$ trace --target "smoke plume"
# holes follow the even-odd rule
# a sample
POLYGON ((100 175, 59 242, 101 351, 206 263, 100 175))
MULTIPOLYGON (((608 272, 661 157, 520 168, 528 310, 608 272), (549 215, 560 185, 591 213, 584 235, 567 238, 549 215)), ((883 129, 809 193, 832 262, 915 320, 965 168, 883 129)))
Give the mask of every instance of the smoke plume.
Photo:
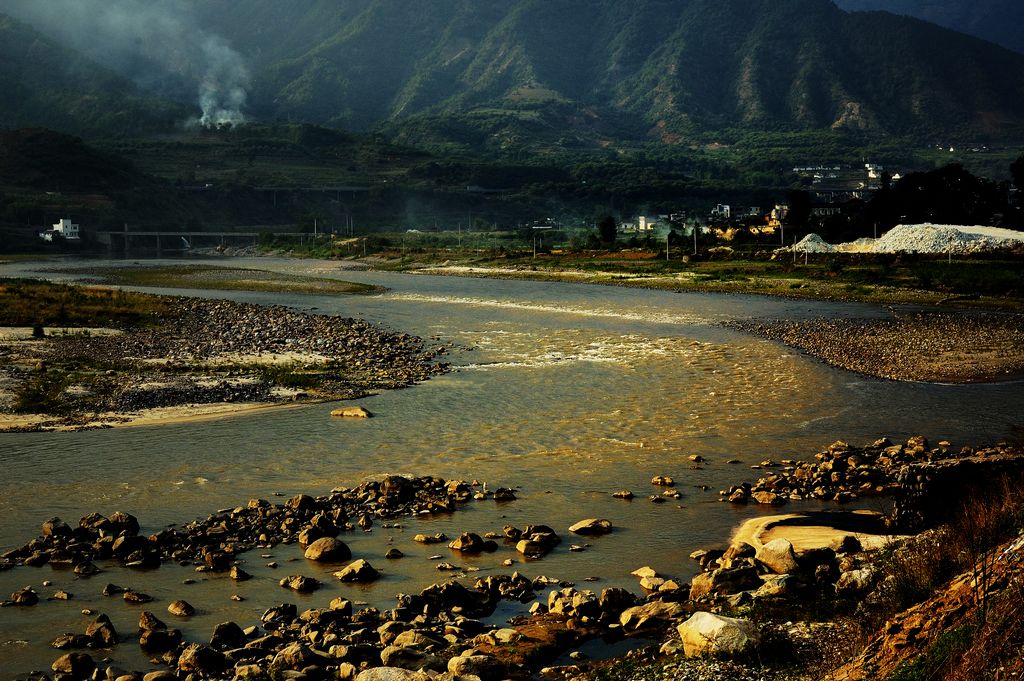
POLYGON ((132 80, 143 89, 170 98, 196 101, 199 113, 186 124, 212 127, 239 124, 246 120, 244 110, 251 81, 245 58, 224 38, 204 28, 196 16, 190 0, 0 0, 0 11, 32 25, 38 30, 80 51, 99 63, 132 80))

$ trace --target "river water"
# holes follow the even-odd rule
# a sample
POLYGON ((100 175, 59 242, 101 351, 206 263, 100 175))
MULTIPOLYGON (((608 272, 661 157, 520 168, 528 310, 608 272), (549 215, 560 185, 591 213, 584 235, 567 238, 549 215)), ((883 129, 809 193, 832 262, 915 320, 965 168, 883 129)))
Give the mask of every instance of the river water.
MULTIPOLYGON (((449 517, 410 520, 401 528, 342 535, 355 554, 384 572, 384 578, 369 586, 342 585, 330 577, 331 569, 303 562, 297 545, 246 554, 244 568, 257 577, 244 583, 174 565, 143 573, 102 563, 103 573, 87 579, 45 566, 0 572, 0 596, 32 584, 44 599, 34 608, 0 608, 0 680, 49 666, 60 653, 47 645, 59 632, 84 632, 87 608, 108 614, 121 635, 134 635, 140 608, 99 594, 108 581, 156 596, 148 608, 196 641, 207 641, 215 624, 228 620, 254 625, 265 608, 283 602, 322 608, 338 594, 385 609, 398 592, 413 592, 449 576, 433 568, 442 560, 478 570, 464 579, 518 569, 531 578, 543 574, 597 589, 614 584, 640 591, 630 571, 644 564, 686 580, 695 572, 689 552, 726 541, 731 528, 765 510, 720 503, 718 489, 760 477, 750 466, 766 458, 804 458, 838 438, 860 445, 884 435, 897 439, 920 433, 961 444, 986 444, 1017 435, 1024 404, 1021 383, 958 386, 894 383, 839 371, 779 345, 717 326, 730 319, 886 316, 885 308, 743 296, 685 294, 614 287, 345 271, 329 261, 231 260, 230 265, 327 276, 383 285, 389 292, 373 297, 173 291, 362 317, 395 329, 455 343, 453 372, 412 388, 359 400, 378 417, 358 422, 328 418, 333 405, 302 406, 185 424, 79 432, 0 435, 0 546, 5 551, 37 535, 40 522, 55 515, 73 523, 86 513, 122 510, 136 515, 148 533, 260 497, 280 502, 298 492, 317 494, 387 473, 428 474, 518 488, 518 502, 475 501, 449 517), (525 562, 508 547, 476 559, 455 555, 444 546, 419 547, 410 538, 418 532, 498 531, 507 524, 545 523, 563 533, 563 543, 543 560, 525 562), (568 524, 593 515, 610 519, 617 529, 580 553, 569 551, 568 524), (652 475, 673 475, 683 498, 659 505, 647 500, 652 475), (276 585, 288 573, 319 577, 326 585, 312 595, 298 596, 276 585), (197 616, 179 621, 165 611, 168 602, 182 597, 198 608, 197 616), (407 554, 401 561, 384 561, 383 554, 393 545, 407 554), (69 602, 45 600, 61 587, 75 595, 69 602), (634 501, 612 499, 612 491, 633 489, 634 501), (708 459, 699 469, 687 459, 693 453, 708 459), (500 565, 508 557, 517 561, 513 569, 500 565)), ((133 641, 99 653, 130 669, 149 666, 133 641)), ((30 274, 33 264, 0 265, 0 277, 30 274)), ((822 508, 823 504, 802 501, 787 509, 822 508)))

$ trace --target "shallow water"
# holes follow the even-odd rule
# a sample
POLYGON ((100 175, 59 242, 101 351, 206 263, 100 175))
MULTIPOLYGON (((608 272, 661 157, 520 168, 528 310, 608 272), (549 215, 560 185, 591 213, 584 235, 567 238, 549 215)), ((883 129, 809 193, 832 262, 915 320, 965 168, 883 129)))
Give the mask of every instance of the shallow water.
MULTIPOLYGON (((56 514, 72 523, 88 512, 128 511, 150 532, 262 496, 321 493, 387 473, 430 474, 518 487, 518 502, 472 502, 453 516, 409 520, 404 527, 343 536, 355 553, 386 573, 382 580, 366 587, 343 585, 330 578, 329 569, 306 563, 293 545, 245 555, 245 566, 257 579, 237 585, 226 578, 172 565, 145 574, 102 564, 105 572, 86 580, 45 566, 0 572, 0 595, 32 583, 44 597, 61 587, 76 594, 71 602, 44 601, 31 609, 0 608, 0 680, 49 665, 59 654, 47 645, 60 632, 85 630, 84 607, 106 612, 122 635, 134 635, 139 608, 98 594, 107 581, 136 588, 159 598, 147 607, 169 623, 168 602, 185 597, 200 613, 176 624, 190 640, 207 640, 215 624, 229 619, 253 625, 266 607, 284 601, 320 608, 340 593, 382 608, 393 604, 394 593, 416 591, 449 575, 433 568, 441 560, 481 570, 467 578, 518 569, 531 578, 541 573, 594 588, 618 584, 639 591, 630 571, 644 564, 686 580, 694 571, 689 552, 725 540, 733 526, 763 511, 720 503, 717 490, 759 476, 748 467, 764 458, 805 457, 837 438, 863 444, 885 434, 895 439, 919 433, 960 444, 983 444, 1017 434, 1024 401, 1021 384, 950 386, 891 383, 834 369, 775 344, 716 326, 719 321, 760 317, 884 316, 885 308, 578 285, 340 271, 334 263, 261 259, 230 264, 343 278, 388 286, 390 293, 369 297, 231 293, 224 297, 362 317, 404 331, 455 342, 454 372, 415 387, 358 401, 378 416, 362 422, 329 419, 330 405, 307 406, 186 424, 71 433, 0 435, 2 472, 0 547, 11 548, 38 534, 39 522, 56 514), (547 558, 525 564, 509 547, 479 558, 462 558, 443 546, 420 547, 410 540, 417 531, 499 531, 504 524, 546 523, 561 531, 577 520, 593 516, 610 518, 617 529, 581 553, 569 552, 570 536, 547 558), (298 596, 277 586, 277 579, 294 572, 321 577, 326 587, 309 596, 298 596), (658 505, 649 502, 652 475, 674 475, 683 499, 658 505), (618 488, 632 488, 638 499, 628 502, 609 497, 618 488), (403 549, 406 559, 385 562, 383 555, 391 545, 403 549), (688 455, 701 454, 709 463, 694 469, 688 455), (518 561, 514 569, 500 566, 505 557, 518 561)), ((117 663, 132 669, 147 666, 135 643, 127 640, 108 653, 117 663)), ((30 265, 0 266, 0 277, 28 272, 30 265)), ((808 501, 788 509, 823 507, 808 501)))

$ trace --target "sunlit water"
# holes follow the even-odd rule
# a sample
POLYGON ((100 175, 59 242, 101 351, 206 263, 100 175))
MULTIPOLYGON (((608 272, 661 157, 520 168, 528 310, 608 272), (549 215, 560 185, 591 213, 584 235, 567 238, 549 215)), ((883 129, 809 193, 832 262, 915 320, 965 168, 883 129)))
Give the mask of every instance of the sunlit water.
MULTIPOLYGON (((0 608, 0 680, 49 665, 60 653, 47 646, 58 633, 85 631, 85 607, 109 614, 121 635, 135 635, 139 608, 99 594, 106 582, 133 587, 159 599, 146 607, 196 641, 207 641, 215 624, 231 619, 247 627, 270 605, 286 601, 321 608, 337 595, 389 608, 396 592, 413 592, 448 576, 433 569, 440 560, 480 569, 466 579, 517 569, 531 577, 542 574, 593 588, 618 585, 640 590, 628 572, 644 564, 685 580, 694 574, 690 551, 726 540, 733 526, 763 511, 719 502, 718 489, 759 476, 748 467, 764 459, 807 456, 837 438, 862 443, 883 435, 901 439, 918 432, 960 444, 990 442, 1016 434, 1024 408, 1022 384, 947 386, 890 383, 836 370, 785 348, 717 326, 720 321, 758 317, 880 316, 888 311, 873 307, 562 284, 344 272, 331 263, 264 259, 230 264, 338 277, 388 286, 389 294, 367 297, 229 293, 225 297, 366 318, 393 328, 455 343, 454 372, 409 389, 359 400, 378 417, 356 422, 328 418, 332 405, 303 406, 196 423, 59 434, 0 434, 2 470, 0 545, 5 551, 37 535, 40 522, 55 515, 71 522, 92 511, 133 513, 150 532, 259 497, 275 500, 300 492, 319 494, 387 473, 429 474, 517 487, 518 502, 472 502, 452 516, 404 521, 404 527, 343 536, 355 553, 385 572, 383 579, 369 586, 342 585, 330 577, 331 568, 306 563, 296 545, 245 555, 245 566, 257 579, 243 583, 171 565, 146 573, 106 565, 96 577, 82 579, 51 568, 19 568, 0 574, 0 596, 30 584, 45 598, 61 587, 76 595, 70 602, 44 601, 32 608, 0 608), (509 547, 478 558, 461 557, 443 546, 420 547, 410 540, 416 532, 499 531, 504 524, 546 523, 563 532, 573 521, 592 516, 608 517, 617 529, 581 553, 569 552, 570 536, 543 560, 524 563, 509 547), (675 476, 683 499, 659 505, 649 502, 650 478, 658 473, 675 476), (276 585, 280 577, 296 573, 319 577, 326 586, 310 596, 298 596, 276 585), (183 597, 200 611, 188 620, 176 621, 165 606, 183 597), (638 497, 630 502, 610 498, 618 488, 631 488, 638 497), (389 546, 401 547, 406 559, 384 561, 389 546), (690 454, 701 454, 709 463, 694 468, 690 454), (500 565, 508 557, 517 561, 513 569, 500 565)), ((133 640, 101 653, 130 669, 148 666, 133 640)), ((29 265, 0 265, 0 277, 29 272, 29 265)), ((810 502, 789 508, 819 508, 810 502)))

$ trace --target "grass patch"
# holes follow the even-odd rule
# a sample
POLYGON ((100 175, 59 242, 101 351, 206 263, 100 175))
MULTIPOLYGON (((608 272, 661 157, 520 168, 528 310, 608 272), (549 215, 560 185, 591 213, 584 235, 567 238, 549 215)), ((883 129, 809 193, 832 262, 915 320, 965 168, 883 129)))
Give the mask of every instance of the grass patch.
POLYGON ((73 409, 65 391, 74 383, 72 376, 63 372, 44 371, 34 375, 19 385, 15 391, 12 409, 15 413, 28 414, 67 414, 73 409))
POLYGON ((90 287, 56 284, 40 280, 0 279, 0 326, 88 326, 135 327, 155 324, 169 309, 167 301, 145 294, 90 287))
POLYGON ((210 290, 229 290, 321 294, 361 294, 381 292, 381 287, 339 280, 278 273, 264 270, 196 264, 153 267, 118 267, 86 270, 88 273, 98 275, 113 284, 167 288, 184 288, 210 290))

